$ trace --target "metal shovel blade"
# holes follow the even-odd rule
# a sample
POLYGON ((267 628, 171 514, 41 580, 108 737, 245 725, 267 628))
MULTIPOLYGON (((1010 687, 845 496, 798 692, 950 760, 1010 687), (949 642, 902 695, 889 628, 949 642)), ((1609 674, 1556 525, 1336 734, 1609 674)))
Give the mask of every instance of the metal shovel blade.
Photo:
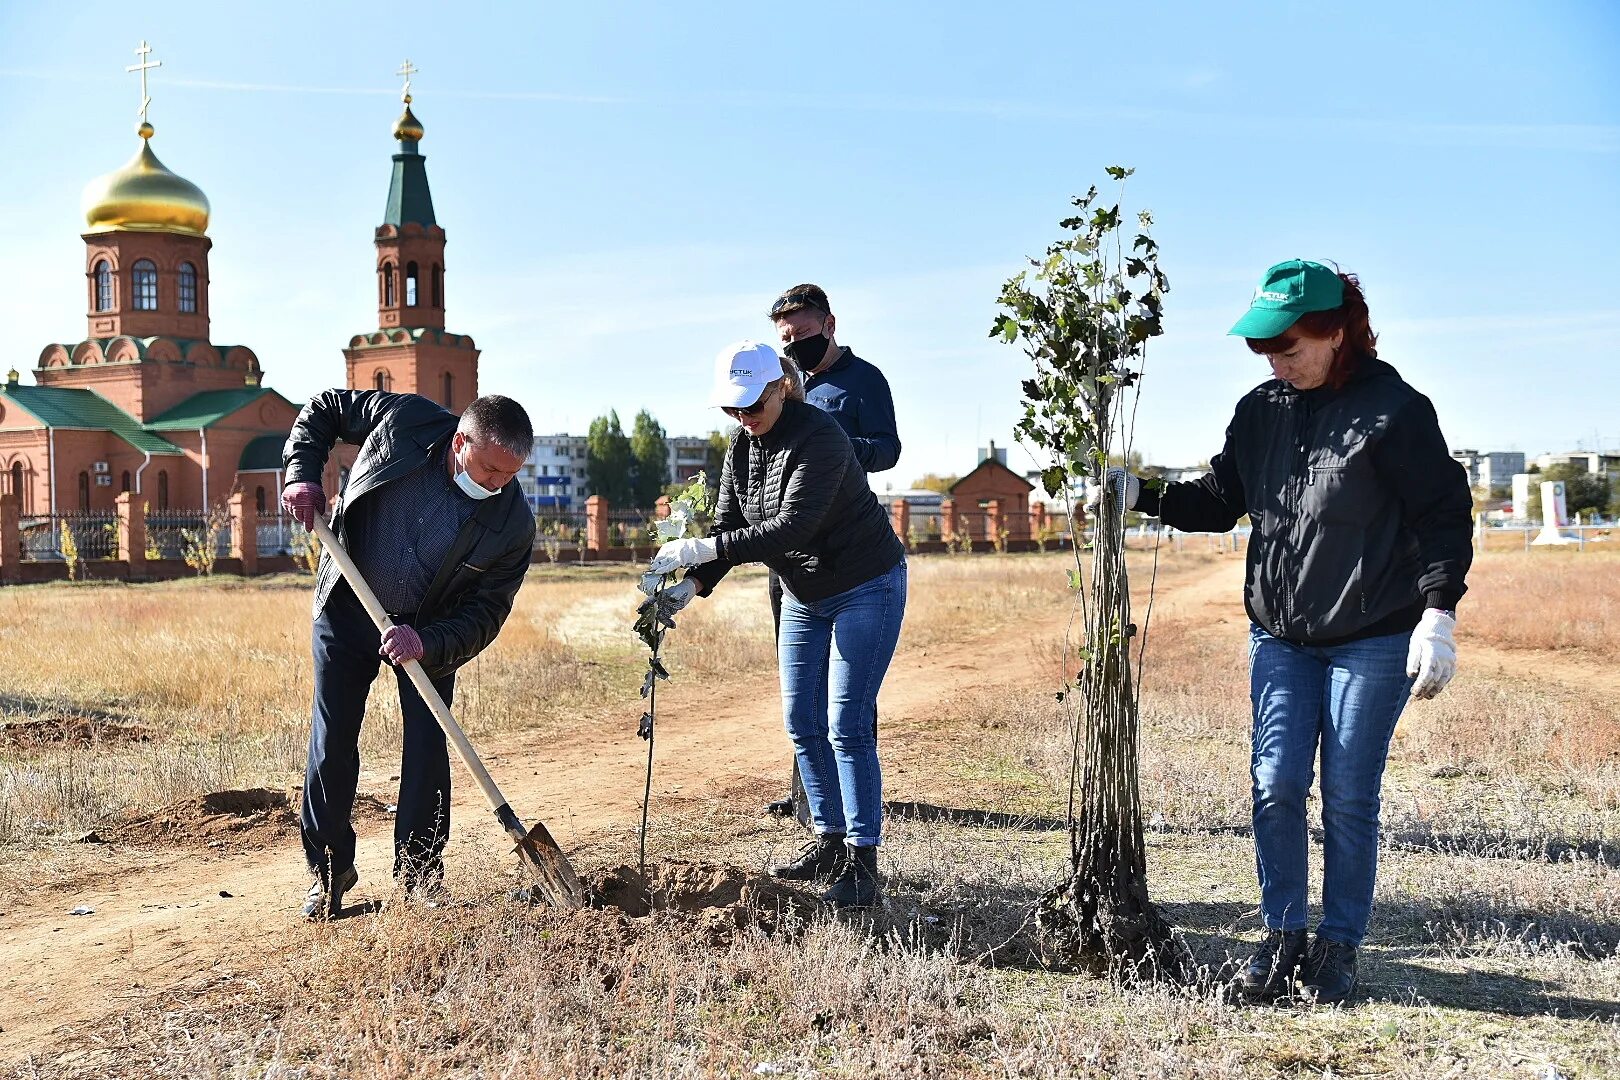
POLYGON ((533 883, 533 897, 558 908, 577 909, 584 907, 587 901, 585 888, 560 848, 543 823, 537 823, 518 842, 514 850, 525 871, 533 883))

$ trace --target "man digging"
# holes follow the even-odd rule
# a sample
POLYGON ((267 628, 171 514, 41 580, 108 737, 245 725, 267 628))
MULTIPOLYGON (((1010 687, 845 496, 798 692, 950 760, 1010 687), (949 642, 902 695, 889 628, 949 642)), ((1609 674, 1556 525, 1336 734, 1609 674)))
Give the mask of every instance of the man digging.
POLYGON ((314 686, 311 735, 301 816, 302 842, 314 880, 301 911, 306 919, 337 916, 345 894, 358 880, 351 815, 359 773, 358 739, 368 692, 384 659, 395 666, 403 718, 403 746, 395 828, 394 875, 410 896, 430 902, 442 885, 442 856, 450 825, 450 769, 445 738, 429 708, 397 665, 418 659, 446 704, 452 699, 455 671, 493 642, 508 615, 531 558, 536 523, 514 478, 532 448, 532 426, 523 408, 512 399, 494 395, 477 398, 459 418, 418 395, 332 389, 318 395, 302 410, 285 445, 283 506, 307 529, 327 508, 320 478, 331 450, 341 440, 361 446, 350 477, 339 497, 331 527, 396 625, 382 636, 325 550, 316 575, 313 634, 314 686))

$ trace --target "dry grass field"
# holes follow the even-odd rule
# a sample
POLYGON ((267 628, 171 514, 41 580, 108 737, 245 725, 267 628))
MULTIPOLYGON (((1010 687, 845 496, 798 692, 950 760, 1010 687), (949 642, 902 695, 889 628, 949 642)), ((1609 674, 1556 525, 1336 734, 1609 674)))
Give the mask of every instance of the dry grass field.
MULTIPOLYGON (((485 813, 462 783, 450 863, 454 904, 429 910, 404 903, 386 886, 387 804, 400 735, 391 682, 379 680, 364 737, 362 787, 379 809, 362 824, 361 915, 314 927, 292 919, 306 879, 286 812, 211 831, 185 819, 205 793, 262 788, 285 793, 300 784, 309 692, 308 579, 0 590, 4 726, 0 747, 0 1054, 15 1077, 1199 1076, 1594 1077, 1620 1074, 1620 553, 1488 552, 1478 560, 1460 619, 1462 674, 1440 698, 1407 709, 1387 773, 1383 861, 1360 1001, 1350 1009, 1240 1008, 1208 988, 1117 989, 1096 980, 1042 970, 1029 950, 1028 907, 1063 870, 1064 736, 1053 699, 1068 608, 1061 555, 914 558, 908 624, 881 703, 891 901, 880 915, 839 920, 747 880, 798 843, 797 829, 757 813, 786 781, 767 609, 761 575, 740 571, 679 621, 662 705, 650 855, 690 885, 683 910, 558 913, 508 903, 512 868, 485 813), (156 811, 176 828, 170 840, 140 831, 156 811)), ((456 709, 521 812, 544 817, 589 877, 633 860, 644 744, 634 738, 640 646, 628 633, 629 569, 537 567, 501 640, 459 677, 456 709)), ((1153 894, 1214 974, 1260 937, 1248 820, 1248 715, 1240 557, 1189 549, 1160 557, 1144 678, 1143 780, 1153 894)), ((1131 565, 1140 620, 1153 563, 1139 552, 1131 565)))

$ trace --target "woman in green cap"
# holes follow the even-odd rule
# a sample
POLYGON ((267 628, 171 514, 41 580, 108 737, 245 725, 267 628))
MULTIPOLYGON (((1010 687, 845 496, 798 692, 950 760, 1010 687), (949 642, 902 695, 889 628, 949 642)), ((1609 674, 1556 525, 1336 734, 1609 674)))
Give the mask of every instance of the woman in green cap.
POLYGON ((1143 482, 1122 470, 1110 470, 1110 484, 1131 507, 1183 531, 1226 531, 1247 514, 1251 523, 1244 602, 1250 619, 1253 821, 1266 941, 1247 964, 1240 986, 1251 999, 1270 1001, 1290 993, 1298 975, 1304 997, 1326 1005, 1344 1002, 1356 989, 1356 954, 1372 912, 1381 784, 1390 739, 1408 696, 1432 698, 1455 674, 1454 616, 1471 560, 1472 501, 1464 469, 1450 457, 1433 406, 1377 355, 1367 306, 1357 278, 1314 262, 1291 260, 1268 269, 1247 312, 1230 331, 1270 361, 1273 378, 1242 397, 1207 475, 1186 483, 1143 482), (1322 911, 1314 939, 1309 941, 1307 797, 1319 752, 1324 833, 1322 911))

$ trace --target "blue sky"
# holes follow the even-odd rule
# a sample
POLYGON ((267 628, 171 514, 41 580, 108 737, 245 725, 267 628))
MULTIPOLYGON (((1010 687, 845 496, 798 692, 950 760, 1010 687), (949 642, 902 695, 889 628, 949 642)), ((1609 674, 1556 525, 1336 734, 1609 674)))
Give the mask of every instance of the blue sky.
POLYGON ((376 321, 370 232, 382 215, 403 57, 420 68, 413 86, 438 216, 447 229, 447 321, 482 347, 481 387, 520 398, 542 431, 582 431, 597 413, 650 408, 673 434, 706 432, 720 418, 702 405, 712 354, 730 340, 771 334, 762 312, 780 289, 806 279, 826 286, 840 317, 840 339, 885 370, 894 388, 905 451, 897 471, 875 479, 902 487, 924 471, 965 471, 987 439, 1009 442, 1025 358, 986 338, 1000 282, 1051 239, 1068 200, 1117 163, 1136 167, 1127 203, 1152 208, 1172 291, 1143 385, 1136 444, 1152 462, 1187 465, 1216 451, 1235 399, 1265 376, 1264 364, 1225 334, 1267 264, 1294 256, 1332 260, 1363 276, 1383 354, 1434 401, 1452 445, 1537 452, 1620 441, 1620 9, 1608 2, 1317 5, 978 3, 283 5, 110 4, 0 6, 0 78, 9 162, 0 179, 0 307, 10 364, 30 371, 42 346, 84 334, 80 189, 136 150, 134 46, 145 37, 164 66, 152 75, 154 150, 212 200, 213 340, 254 347, 272 385, 296 400, 343 379, 341 347, 376 321))

